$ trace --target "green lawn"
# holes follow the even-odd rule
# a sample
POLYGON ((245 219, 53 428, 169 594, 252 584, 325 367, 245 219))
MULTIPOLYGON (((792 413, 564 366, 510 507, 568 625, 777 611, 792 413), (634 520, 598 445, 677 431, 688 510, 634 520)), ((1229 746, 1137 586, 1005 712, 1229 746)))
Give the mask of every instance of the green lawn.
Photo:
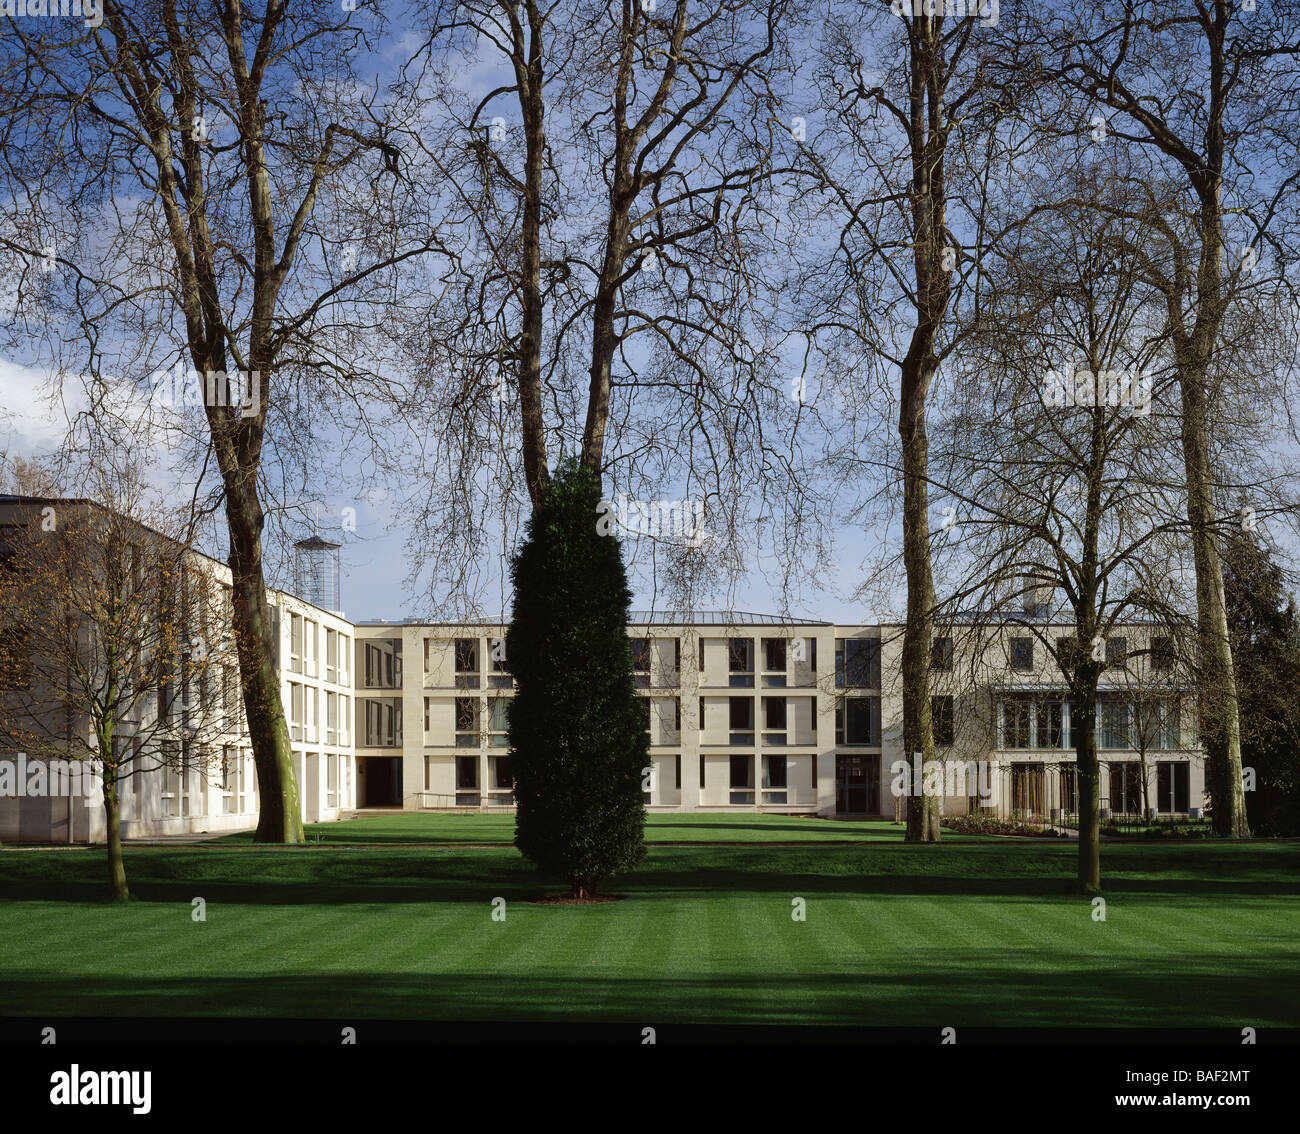
MULTIPOLYGON (((651 813, 647 816, 646 839, 651 844, 694 843, 827 843, 898 842, 903 827, 887 821, 845 821, 808 817, 706 813, 696 814, 651 813)), ((380 844, 513 845, 514 814, 396 813, 389 815, 370 815, 346 821, 307 825, 306 832, 310 841, 338 845, 380 844)), ((222 837, 213 842, 224 845, 252 845, 252 831, 222 837)), ((945 832, 945 837, 962 842, 987 836, 963 836, 945 832)))
POLYGON ((625 901, 590 907, 537 907, 527 899, 560 887, 544 886, 513 849, 384 846, 421 830, 471 842, 509 825, 509 817, 400 816, 351 824, 353 843, 284 850, 227 846, 129 848, 126 867, 137 901, 119 909, 102 903, 102 851, 0 851, 0 990, 6 1015, 149 1015, 524 1020, 945 1026, 1000 1025, 1093 1027, 1296 1026, 1300 1010, 1300 844, 1118 844, 1102 847, 1108 920, 1095 923, 1088 903, 1067 893, 1075 849, 1067 844, 989 840, 920 847, 900 845, 893 828, 819 821, 655 816, 650 831, 656 842, 731 836, 737 847, 653 846, 644 867, 611 886, 625 901), (754 843, 842 830, 869 845, 756 847, 754 843), (206 898, 207 922, 191 921, 191 898, 206 898), (807 901, 807 921, 791 920, 794 897, 807 901), (506 898, 506 921, 490 918, 495 897, 506 898))

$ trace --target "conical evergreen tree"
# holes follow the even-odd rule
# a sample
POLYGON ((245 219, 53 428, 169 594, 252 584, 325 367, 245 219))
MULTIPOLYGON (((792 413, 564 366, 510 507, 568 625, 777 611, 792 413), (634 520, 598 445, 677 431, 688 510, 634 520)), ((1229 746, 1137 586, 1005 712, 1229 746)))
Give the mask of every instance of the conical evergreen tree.
POLYGON ((526 537, 512 564, 514 605, 507 637, 507 658, 518 687, 509 712, 509 733, 517 810, 515 845, 546 874, 566 876, 575 898, 594 897, 602 880, 636 866, 644 856, 643 771, 650 765, 643 707, 633 682, 627 622, 631 597, 618 536, 598 532, 600 483, 591 472, 572 460, 561 463, 529 522, 526 537))

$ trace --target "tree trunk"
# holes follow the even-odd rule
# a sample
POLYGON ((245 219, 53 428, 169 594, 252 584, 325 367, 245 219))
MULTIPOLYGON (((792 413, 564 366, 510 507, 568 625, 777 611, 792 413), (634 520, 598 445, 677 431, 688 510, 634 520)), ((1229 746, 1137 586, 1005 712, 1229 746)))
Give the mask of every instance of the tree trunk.
POLYGON ((1083 894, 1096 894, 1101 890, 1099 849, 1100 837, 1099 800, 1100 773, 1095 734, 1096 690, 1094 682, 1091 689, 1071 692, 1071 729, 1074 735, 1079 794, 1077 887, 1083 894))
POLYGON ((105 807, 108 878, 112 901, 127 901, 130 896, 126 879, 121 843, 120 806, 116 768, 104 763, 103 802, 105 807))
POLYGON ((1214 527, 1212 483, 1208 448, 1204 371, 1179 365, 1183 405, 1182 437, 1188 495, 1188 510, 1195 566, 1200 674, 1201 737, 1205 750, 1215 833, 1228 837, 1249 837, 1242 777, 1238 692, 1228 628, 1221 559, 1214 527))
POLYGON ((522 321, 517 374, 520 401, 522 453, 525 481, 532 506, 537 506, 548 478, 547 459, 540 386, 543 321, 543 302, 541 282, 541 224, 545 146, 543 84, 543 16, 531 2, 527 7, 529 38, 526 60, 516 53, 515 67, 525 139, 524 193, 522 214, 520 296, 522 321))
MULTIPOLYGON (((926 472, 928 447, 924 418, 924 387, 928 382, 907 374, 910 358, 904 362, 902 409, 900 415, 904 487, 903 526, 903 552, 907 583, 907 610, 902 651, 902 667, 905 756, 910 760, 919 753, 923 775, 934 754, 929 678, 935 597, 931 573, 926 472)), ((924 794, 923 784, 921 794, 908 797, 906 842, 936 842, 940 840, 939 799, 924 794)))
POLYGON ((266 602, 261 543, 262 514, 251 472, 246 479, 227 478, 226 507, 230 536, 230 564, 233 580, 233 617, 244 703, 256 770, 259 795, 259 815, 254 842, 298 844, 304 841, 298 789, 292 758, 291 743, 281 697, 274 634, 266 602))

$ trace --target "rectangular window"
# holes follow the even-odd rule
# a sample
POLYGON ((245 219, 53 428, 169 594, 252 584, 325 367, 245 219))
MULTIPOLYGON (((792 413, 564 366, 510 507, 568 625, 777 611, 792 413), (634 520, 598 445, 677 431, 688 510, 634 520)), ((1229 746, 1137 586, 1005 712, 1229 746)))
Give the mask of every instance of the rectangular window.
POLYGON ((764 713, 764 729, 783 731, 787 728, 787 703, 785 697, 763 697, 764 713))
POLYGON ((399 688, 401 683, 401 641, 394 639, 378 639, 365 641, 365 684, 367 688, 399 688))
POLYGON ((489 640, 489 648, 490 672, 488 682, 490 688, 513 688, 514 682, 507 666, 505 651, 505 638, 497 637, 489 640))
POLYGON ((698 722, 699 732, 702 733, 705 731, 705 698, 699 697, 699 713, 698 722))
POLYGON ((1115 814, 1133 815, 1141 814, 1142 805, 1141 764, 1135 761, 1121 761, 1108 763, 1110 785, 1109 808, 1115 814))
POLYGON ((402 713, 401 702, 396 700, 369 698, 365 702, 366 724, 366 746, 375 747, 394 747, 402 744, 402 713))
POLYGON ((1188 763, 1181 761, 1168 761, 1157 764, 1157 808, 1160 813, 1169 814, 1184 814, 1189 810, 1190 800, 1190 772, 1188 763))
POLYGON ((480 669, 479 664, 479 644, 478 639, 462 638, 456 639, 454 649, 455 687, 465 689, 478 689, 480 669))
POLYGON ((1127 638, 1121 636, 1106 638, 1105 647, 1105 660, 1107 668, 1118 668, 1123 666, 1128 656, 1127 638))
POLYGON ((630 640, 632 663, 632 670, 634 674, 649 674, 651 665, 651 644, 649 639, 637 637, 630 640))
POLYGON ((836 743, 843 745, 871 745, 879 743, 879 698, 851 697, 845 698, 841 706, 837 708, 837 730, 836 743))
POLYGON ((753 697, 745 696, 729 697, 729 718, 730 738, 729 743, 739 745, 752 745, 754 741, 753 697))
POLYGON ((787 787, 787 758, 783 755, 763 757, 763 802, 769 804, 784 804, 788 802, 787 787))
POLYGON ((513 791, 513 776, 511 768, 510 757, 506 756, 495 756, 490 758, 492 769, 492 785, 495 790, 502 791, 513 791))
POLYGON ((1001 747, 1008 749, 1025 749, 1031 746, 1030 724, 1031 720, 1031 702, 1024 698, 1010 698, 1002 701, 1003 715, 1003 734, 1001 747))
POLYGON ((733 755, 730 759, 729 802, 734 805, 754 804, 755 800, 754 791, 754 762, 752 757, 733 755))
POLYGON ((1130 706, 1128 702, 1116 699, 1098 700, 1096 729, 1098 749, 1125 749, 1133 747, 1130 729, 1130 706))
POLYGON ((1173 669, 1175 664, 1175 656, 1174 639, 1169 636, 1161 636, 1153 638, 1151 646, 1151 667, 1157 672, 1167 672, 1173 669))
POLYGON ((1063 701, 1042 701, 1037 704, 1037 734, 1036 747, 1046 749, 1059 749, 1064 746, 1063 727, 1063 701))
POLYGON ((787 667, 787 644, 785 639, 779 638, 764 638, 762 642, 765 670, 785 674, 787 667))
POLYGON ((954 698, 950 695, 937 695, 931 697, 932 724, 934 742, 936 746, 951 746, 954 742, 955 729, 954 720, 954 698))
POLYGON ((477 756, 457 756, 456 761, 456 804, 462 806, 478 806, 481 798, 479 791, 479 764, 477 756))
POLYGON ((490 729, 491 735, 490 744, 494 747, 509 747, 508 726, 508 718, 510 699, 505 697, 495 697, 490 702, 490 729))
POLYGON ((299 673, 303 672, 302 656, 303 650, 303 619, 301 615, 290 613, 290 672, 299 673))
POLYGON ((326 679, 331 682, 338 682, 338 632, 334 629, 326 627, 326 679))
POLYGON ((1034 663, 1034 641, 1032 637, 1013 637, 1010 641, 1010 663, 1013 672, 1026 673, 1032 672, 1034 663))
POLYGON ((735 687, 753 687, 754 658, 753 656, 754 644, 752 639, 728 639, 728 647, 730 686, 735 687))
POLYGON ((455 743, 457 747, 477 747, 479 743, 479 703, 478 698, 457 697, 455 701, 455 743))
POLYGON ((953 669, 954 652, 953 641, 952 637, 940 637, 933 640, 931 648, 931 668, 936 671, 949 672, 953 669))
POLYGON ((852 688, 880 688, 880 642, 875 639, 836 639, 836 686, 852 688))

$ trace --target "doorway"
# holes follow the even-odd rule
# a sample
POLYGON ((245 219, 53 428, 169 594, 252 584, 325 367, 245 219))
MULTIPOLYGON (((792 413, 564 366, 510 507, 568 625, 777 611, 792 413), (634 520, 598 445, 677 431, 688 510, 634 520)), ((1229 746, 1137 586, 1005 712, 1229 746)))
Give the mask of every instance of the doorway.
POLYGON ((401 758, 385 757, 358 757, 358 793, 361 807, 389 807, 401 805, 401 758))
POLYGON ((879 757, 863 755, 836 755, 836 813, 843 815, 877 814, 879 810, 879 757))

